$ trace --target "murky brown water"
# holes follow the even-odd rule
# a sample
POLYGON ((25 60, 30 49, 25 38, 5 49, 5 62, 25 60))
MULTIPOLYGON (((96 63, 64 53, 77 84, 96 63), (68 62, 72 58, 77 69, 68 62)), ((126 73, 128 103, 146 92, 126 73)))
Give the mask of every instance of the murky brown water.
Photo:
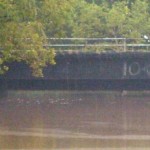
POLYGON ((128 148, 138 148, 142 149, 146 148, 150 149, 150 96, 124 96, 106 93, 105 95, 100 92, 93 92, 89 91, 79 92, 62 92, 57 91, 53 92, 45 93, 41 96, 37 93, 33 94, 26 92, 20 92, 20 94, 15 94, 15 96, 11 93, 8 98, 0 102, 0 149, 24 149, 28 150, 39 149, 70 149, 74 148, 78 149, 83 148, 88 149, 117 148, 121 149, 128 148))

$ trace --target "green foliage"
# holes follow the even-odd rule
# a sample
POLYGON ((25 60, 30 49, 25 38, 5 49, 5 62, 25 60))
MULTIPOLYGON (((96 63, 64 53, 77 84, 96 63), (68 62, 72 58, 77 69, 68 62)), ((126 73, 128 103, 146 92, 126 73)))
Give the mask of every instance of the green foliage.
POLYGON ((108 1, 97 1, 87 0, 87 4, 85 1, 77 5, 80 5, 79 9, 77 9, 75 13, 76 17, 74 21, 73 34, 73 36, 78 37, 123 37, 134 38, 138 38, 145 34, 149 34, 150 26, 150 14, 149 12, 150 8, 148 4, 150 3, 150 2, 142 0, 128 0, 124 1, 118 0, 110 1, 112 2, 111 8, 109 4, 110 2, 108 1))
POLYGON ((80 11, 77 9, 77 14, 75 20, 73 31, 73 36, 80 37, 98 37, 103 36, 104 30, 105 32, 105 11, 103 11, 103 8, 98 6, 94 4, 89 4, 84 2, 83 1, 82 6, 80 2, 80 11))
POLYGON ((73 19, 72 19, 74 14, 73 13, 73 7, 75 4, 75 0, 43 0, 40 5, 40 9, 41 13, 40 16, 39 16, 42 21, 43 22, 44 22, 46 34, 51 37, 61 37, 70 36, 70 34, 69 32, 72 24, 73 19))
POLYGON ((127 7, 125 2, 117 2, 119 3, 114 3, 114 4, 111 9, 108 10, 106 17, 107 34, 110 37, 116 37, 124 35, 125 31, 126 33, 125 28, 126 24, 127 26, 126 22, 129 16, 129 11, 128 7, 127 7))
POLYGON ((44 33, 44 25, 42 21, 38 18, 38 14, 40 17, 40 11, 38 11, 39 7, 36 5, 36 1, 34 0, 24 0, 20 1, 16 0, 12 0, 8 1, 4 0, 0 0, 0 46, 3 50, 0 51, 0 73, 3 73, 8 70, 8 67, 4 66, 5 61, 6 62, 15 61, 23 61, 27 63, 32 68, 34 77, 35 76, 42 76, 42 70, 48 63, 55 64, 54 59, 55 55, 54 50, 47 50, 43 48, 43 44, 46 40, 46 37, 44 33))
POLYGON ((149 11, 148 3, 145 1, 140 0, 136 0, 134 4, 132 4, 130 12, 130 15, 127 22, 127 26, 130 30, 129 31, 127 35, 126 33, 126 36, 131 37, 138 38, 145 34, 148 35, 150 30, 150 15, 148 11, 149 11))

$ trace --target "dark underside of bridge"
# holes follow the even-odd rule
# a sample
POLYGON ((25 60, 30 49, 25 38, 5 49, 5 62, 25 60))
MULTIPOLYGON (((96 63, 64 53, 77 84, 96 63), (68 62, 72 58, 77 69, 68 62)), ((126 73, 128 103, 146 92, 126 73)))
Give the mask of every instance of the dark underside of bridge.
POLYGON ((116 90, 120 91, 125 90, 150 90, 150 80, 145 79, 139 80, 138 79, 132 80, 44 80, 40 79, 42 80, 4 80, 0 80, 0 84, 5 88, 8 90, 116 90))
POLYGON ((16 90, 20 89, 25 90, 150 90, 150 53, 146 52, 145 53, 141 52, 135 52, 137 53, 129 52, 122 53, 63 53, 57 54, 56 59, 56 65, 49 65, 43 70, 44 78, 36 78, 32 76, 31 69, 24 63, 16 63, 16 62, 8 64, 10 67, 9 71, 4 75, 0 76, 0 88, 3 89, 16 90))

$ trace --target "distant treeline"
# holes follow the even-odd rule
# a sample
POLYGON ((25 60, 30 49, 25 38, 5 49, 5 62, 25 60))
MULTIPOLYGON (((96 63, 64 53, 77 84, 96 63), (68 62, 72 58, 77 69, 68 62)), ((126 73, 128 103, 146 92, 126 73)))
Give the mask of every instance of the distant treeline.
POLYGON ((142 0, 123 0, 125 1, 119 0, 76 0, 76 2, 71 4, 70 5, 70 9, 63 18, 64 20, 64 25, 59 28, 58 32, 55 32, 50 29, 50 32, 47 32, 49 37, 50 36, 58 36, 63 37, 61 36, 78 37, 86 37, 84 38, 91 37, 120 37, 135 38, 139 38, 145 35, 149 36, 150 32, 150 1, 142 0))

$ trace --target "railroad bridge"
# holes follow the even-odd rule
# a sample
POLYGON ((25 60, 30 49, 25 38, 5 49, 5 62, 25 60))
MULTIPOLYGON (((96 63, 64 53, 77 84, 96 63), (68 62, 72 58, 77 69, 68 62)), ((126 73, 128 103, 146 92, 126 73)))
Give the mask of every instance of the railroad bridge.
POLYGON ((0 77, 1 86, 7 85, 7 89, 36 89, 43 90, 47 89, 78 90, 86 90, 84 89, 93 90, 99 89, 106 90, 115 90, 128 89, 132 90, 141 89, 150 89, 150 53, 136 52, 137 53, 127 52, 121 53, 61 53, 57 54, 56 59, 56 65, 50 65, 45 68, 43 72, 45 77, 41 78, 36 78, 32 76, 30 68, 26 64, 22 63, 10 63, 10 70, 4 75, 0 77))
MULTIPOLYGON (((105 52, 89 51, 86 52, 78 51, 57 52, 56 59, 56 65, 49 65, 43 69, 44 77, 42 78, 37 78, 33 77, 30 68, 24 63, 16 63, 16 62, 9 64, 10 68, 6 74, 0 76, 0 84, 1 88, 9 89, 13 89, 18 90, 16 89, 51 90, 150 90, 150 52, 146 51, 127 51, 123 50, 122 52, 110 51, 105 52)), ((127 44, 123 42, 123 49, 127 48, 127 44)), ((55 44, 51 46, 59 46, 55 44)))

